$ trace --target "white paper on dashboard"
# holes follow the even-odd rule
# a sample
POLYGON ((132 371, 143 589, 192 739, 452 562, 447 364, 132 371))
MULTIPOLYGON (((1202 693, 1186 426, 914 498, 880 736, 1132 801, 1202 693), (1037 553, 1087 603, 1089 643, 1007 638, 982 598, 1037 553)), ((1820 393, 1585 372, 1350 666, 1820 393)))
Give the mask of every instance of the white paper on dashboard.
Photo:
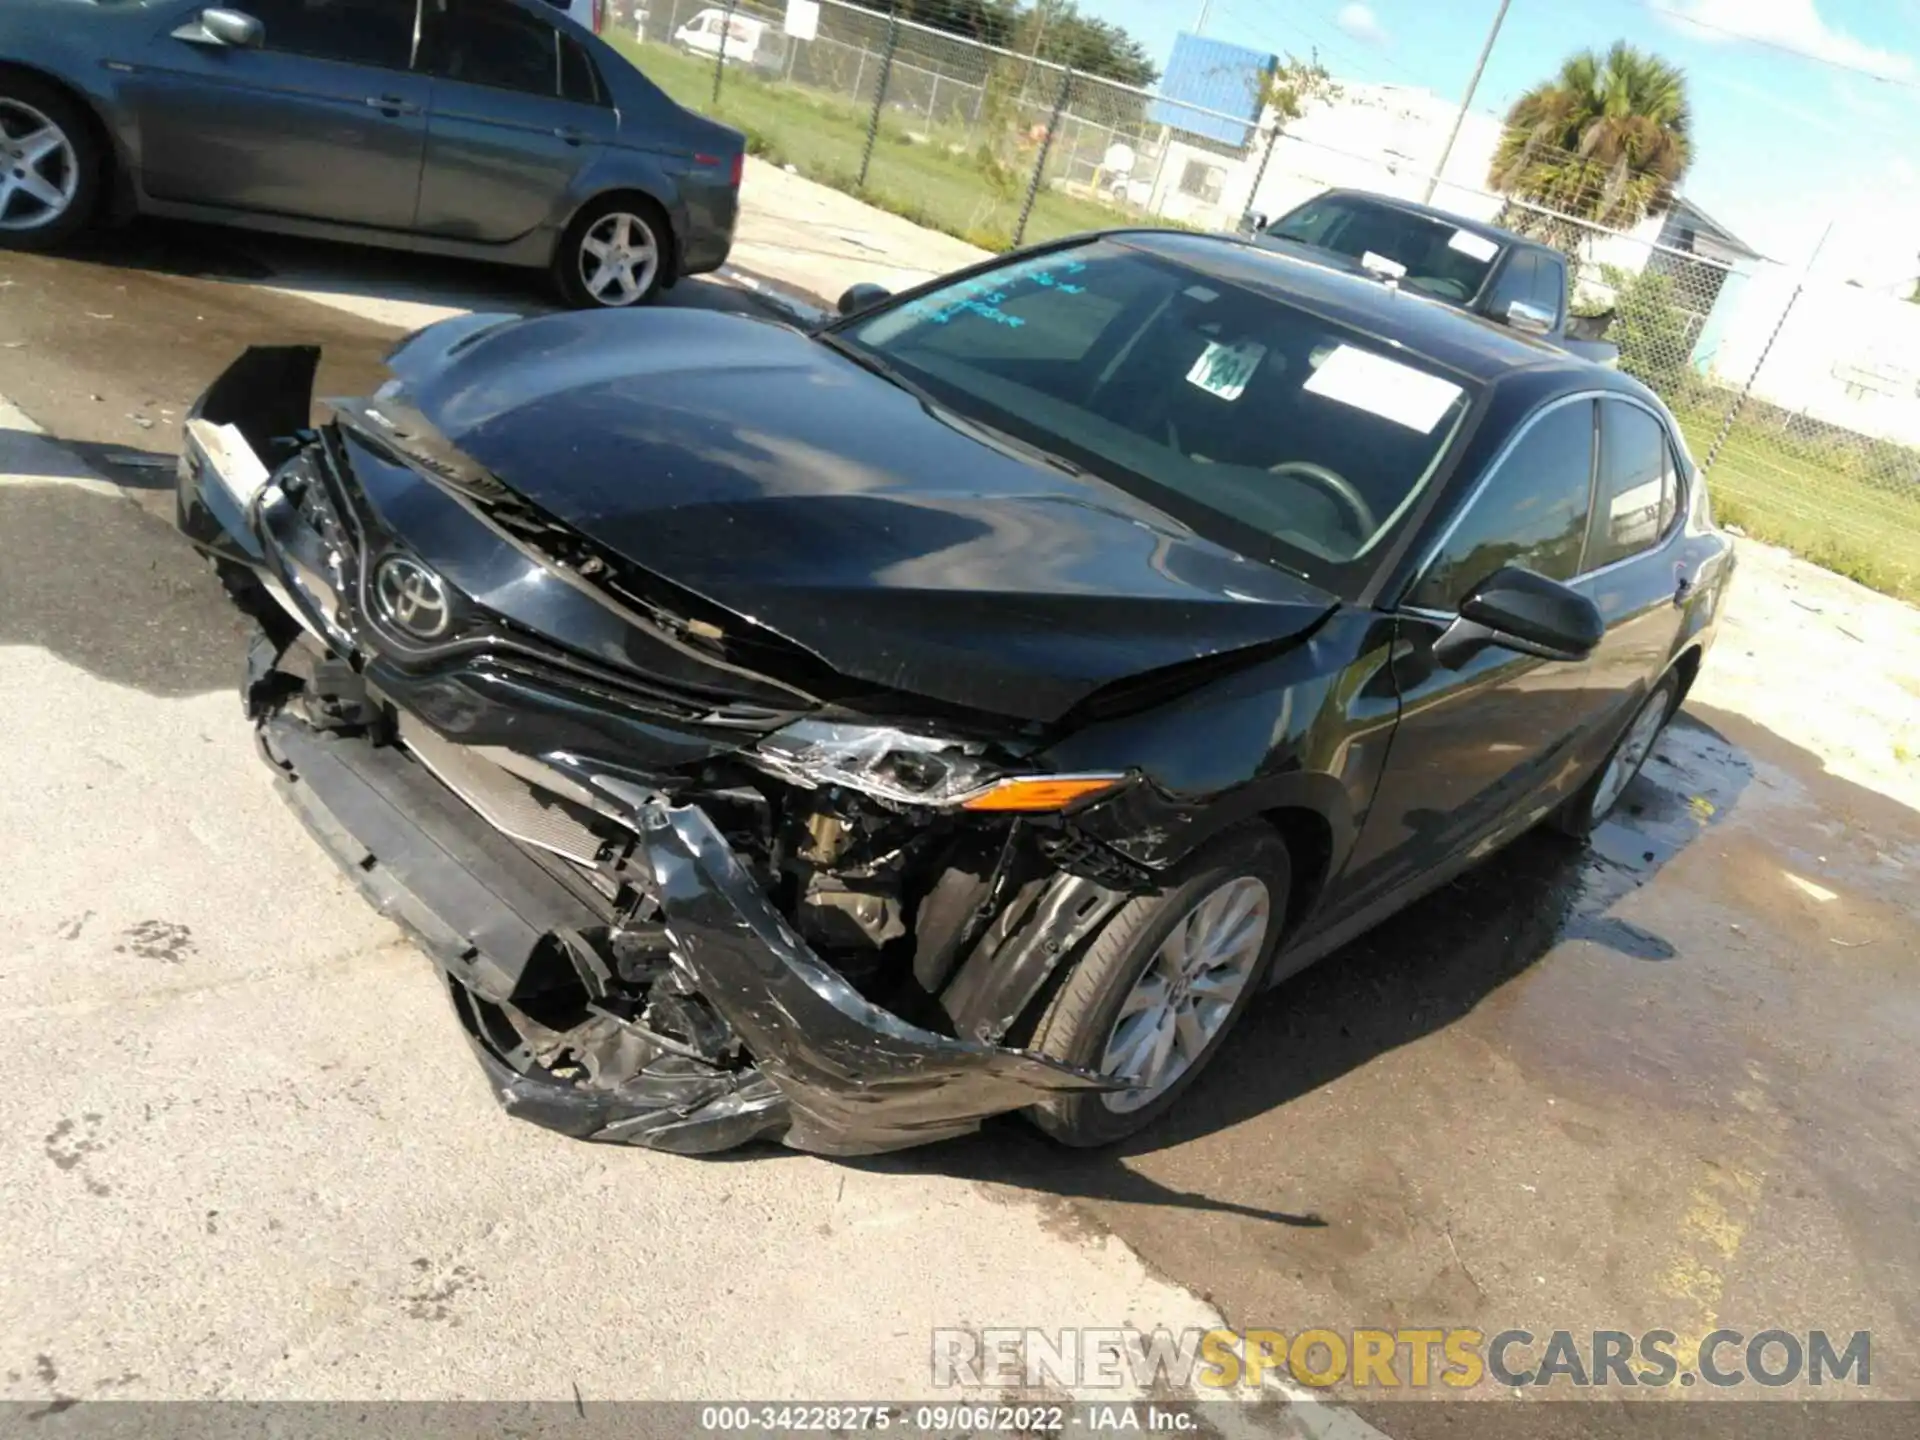
POLYGON ((1303 384, 1306 391, 1370 413, 1423 434, 1430 434, 1462 391, 1460 386, 1396 361, 1349 345, 1338 345, 1303 384))
POLYGON ((1243 393, 1267 351, 1265 346, 1253 341, 1244 341, 1231 345, 1210 341, 1186 376, 1188 382, 1224 400, 1237 400, 1243 393))

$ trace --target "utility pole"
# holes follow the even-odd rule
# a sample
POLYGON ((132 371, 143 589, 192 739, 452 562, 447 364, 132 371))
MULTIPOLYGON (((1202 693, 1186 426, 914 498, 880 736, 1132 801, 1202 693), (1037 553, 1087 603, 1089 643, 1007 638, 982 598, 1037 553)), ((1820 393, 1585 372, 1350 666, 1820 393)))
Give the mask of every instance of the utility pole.
POLYGON ((1197 36, 1201 35, 1208 20, 1212 0, 1200 0, 1199 8, 1196 20, 1193 27, 1193 33, 1197 36))
POLYGON ((1423 203, 1430 203, 1456 143, 1509 8, 1510 0, 1501 0, 1438 163, 1427 185, 1423 203))

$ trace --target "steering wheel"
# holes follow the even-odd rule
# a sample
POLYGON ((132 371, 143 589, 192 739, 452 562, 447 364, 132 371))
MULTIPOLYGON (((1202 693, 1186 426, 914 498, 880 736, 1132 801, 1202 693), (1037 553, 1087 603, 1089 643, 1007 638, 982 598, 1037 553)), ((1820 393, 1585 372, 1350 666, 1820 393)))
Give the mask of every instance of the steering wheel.
POLYGON ((1276 475, 1296 475, 1316 484, 1340 502, 1358 523, 1357 535, 1362 539, 1372 536, 1379 526, 1368 502, 1345 478, 1323 466, 1306 461, 1284 461, 1269 467, 1269 473, 1276 475))

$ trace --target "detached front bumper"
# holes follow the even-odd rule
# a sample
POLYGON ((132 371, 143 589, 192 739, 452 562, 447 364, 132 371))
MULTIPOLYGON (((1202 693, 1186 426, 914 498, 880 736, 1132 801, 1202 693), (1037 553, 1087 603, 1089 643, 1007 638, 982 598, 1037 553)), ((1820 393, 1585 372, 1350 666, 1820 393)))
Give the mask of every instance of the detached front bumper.
POLYGON ((454 1006, 499 1099, 511 1113, 574 1136, 689 1153, 720 1151, 762 1138, 833 1155, 871 1154, 964 1134, 991 1115, 1021 1108, 1052 1092, 1124 1089, 1124 1084, 1028 1053, 924 1030, 870 1002, 793 931, 706 812, 658 787, 610 779, 595 798, 598 824, 613 818, 623 834, 625 873, 658 907, 651 933, 658 957, 621 951, 634 935, 557 860, 514 838, 434 761, 460 741, 396 699, 378 655, 358 649, 328 606, 352 601, 329 591, 316 603, 316 575, 288 534, 289 505, 258 455, 267 442, 259 424, 224 424, 236 394, 288 432, 287 378, 311 377, 311 363, 281 358, 234 368, 196 409, 179 475, 181 528, 203 549, 261 582, 254 603, 275 605, 300 626, 267 624, 250 660, 245 696, 282 796, 373 904, 412 933, 446 977, 454 1006), (399 724, 317 725, 283 699, 317 664, 351 671, 365 691, 356 708, 396 718, 399 724), (554 1015, 555 976, 569 995, 577 975, 584 987, 564 1026, 554 1015), (615 973, 648 989, 639 1005, 609 998, 615 973), (422 724, 438 735, 424 752, 405 737, 422 724))
POLYGON ((849 1155, 883 1152, 968 1133, 987 1116, 1024 1107, 1049 1092, 1115 1088, 1115 1082, 1023 1052, 946 1037, 908 1024, 865 999, 790 930, 701 809, 649 796, 635 814, 677 967, 742 1041, 749 1063, 725 1068, 664 1051, 614 1090, 583 1088, 557 1079, 531 1060, 520 1034, 497 1025, 498 1009, 512 1003, 530 963, 553 938, 589 929, 594 916, 516 845, 486 826, 454 795, 397 748, 315 731, 296 719, 277 715, 261 723, 261 749, 278 774, 281 795, 375 906, 407 929, 448 977, 457 1010, 502 1103, 511 1113, 574 1136, 690 1153, 718 1152, 764 1136, 816 1154, 849 1155))

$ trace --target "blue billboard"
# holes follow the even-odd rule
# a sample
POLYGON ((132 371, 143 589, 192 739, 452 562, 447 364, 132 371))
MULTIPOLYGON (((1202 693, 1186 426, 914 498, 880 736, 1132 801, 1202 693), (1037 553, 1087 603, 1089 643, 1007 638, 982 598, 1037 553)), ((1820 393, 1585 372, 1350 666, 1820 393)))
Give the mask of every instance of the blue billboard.
POLYGON ((1185 32, 1178 35, 1160 88, 1161 97, 1148 108, 1149 120, 1233 148, 1245 148, 1254 137, 1265 79, 1277 63, 1275 55, 1185 32))

